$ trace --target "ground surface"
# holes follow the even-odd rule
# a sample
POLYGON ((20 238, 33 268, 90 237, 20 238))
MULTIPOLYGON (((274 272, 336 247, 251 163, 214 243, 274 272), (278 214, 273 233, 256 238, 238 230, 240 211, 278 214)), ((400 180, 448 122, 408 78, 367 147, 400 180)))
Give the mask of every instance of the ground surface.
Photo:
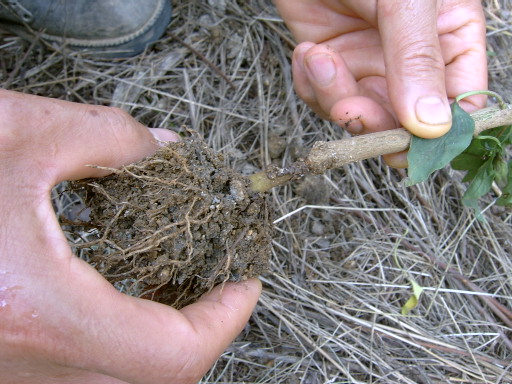
MULTIPOLYGON (((386 167, 377 159, 354 164, 318 177, 310 177, 273 190, 269 195, 269 206, 276 221, 269 273, 263 276, 264 292, 249 324, 202 381, 209 383, 512 383, 512 258, 512 214, 493 205, 492 195, 484 202, 487 221, 480 222, 459 203, 465 188, 459 173, 446 169, 439 172, 429 182, 409 189, 398 185, 404 174, 386 167), (418 307, 408 316, 400 316, 400 309, 411 293, 410 276, 425 289, 418 307)), ((183 124, 203 135, 209 147, 223 154, 225 164, 243 174, 254 173, 270 162, 289 165, 317 140, 339 139, 345 135, 339 128, 314 116, 294 94, 291 81, 290 54, 294 44, 269 0, 181 1, 173 1, 175 15, 168 32, 153 49, 140 57, 124 60, 105 60, 44 45, 27 43, 8 34, 1 34, 1 81, 4 88, 81 102, 119 106, 148 126, 169 128, 184 133, 183 124)), ((491 88, 512 101, 512 41, 510 0, 486 1, 489 40, 491 88)), ((60 193, 67 187, 61 184, 54 192, 57 213, 67 214, 79 205, 74 194, 60 193)), ((93 233, 69 234, 72 244, 92 239, 93 233)))

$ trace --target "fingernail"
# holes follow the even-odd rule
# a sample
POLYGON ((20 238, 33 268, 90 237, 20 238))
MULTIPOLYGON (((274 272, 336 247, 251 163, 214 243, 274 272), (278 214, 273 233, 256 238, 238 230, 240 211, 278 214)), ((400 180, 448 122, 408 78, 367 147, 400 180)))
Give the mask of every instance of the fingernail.
POLYGON ((162 128, 149 128, 150 133, 151 133, 156 140, 159 145, 164 146, 165 146, 166 143, 171 142, 175 142, 180 141, 180 137, 174 132, 170 130, 162 128))
POLYGON ((301 68, 302 69, 304 70, 304 58, 306 54, 310 47, 306 46, 300 46, 298 47, 297 47, 294 53, 294 58, 301 68))
POLYGON ((319 85, 326 86, 330 84, 334 79, 336 75, 336 68, 332 56, 327 54, 322 54, 313 55, 306 58, 306 62, 309 72, 313 78, 319 85))
POLYGON ((451 119, 451 112, 448 104, 444 102, 439 97, 435 96, 429 96, 418 99, 415 109, 417 119, 421 122, 426 124, 433 125, 439 125, 446 124, 450 123, 451 119))
POLYGON ((384 155, 383 158, 388 166, 399 169, 407 168, 408 166, 408 160, 407 156, 408 152, 404 151, 405 152, 401 152, 392 154, 384 155))

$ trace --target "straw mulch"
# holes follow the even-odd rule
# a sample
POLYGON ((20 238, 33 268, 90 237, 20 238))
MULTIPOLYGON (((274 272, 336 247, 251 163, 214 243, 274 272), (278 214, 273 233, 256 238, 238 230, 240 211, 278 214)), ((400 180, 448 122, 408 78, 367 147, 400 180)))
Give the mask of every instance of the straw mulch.
MULTIPOLYGON (((398 184, 404 173, 388 168, 377 159, 346 167, 315 178, 307 178, 270 191, 277 220, 270 274, 263 276, 264 293, 247 327, 202 381, 208 383, 512 383, 512 212, 493 206, 494 195, 481 202, 487 221, 477 221, 472 213, 460 205, 465 186, 459 173, 446 169, 438 172, 431 180, 417 187, 403 188, 398 184), (420 303, 407 317, 400 314, 401 307, 412 294, 411 279, 424 288, 420 303)), ((86 103, 122 107, 146 125, 184 131, 183 125, 200 132, 214 150, 223 152, 229 165, 244 174, 255 172, 271 161, 284 164, 292 161, 318 140, 340 139, 345 135, 339 128, 314 116, 293 92, 290 59, 294 42, 269 0, 174 1, 174 18, 167 33, 151 50, 136 58, 110 61, 37 41, 31 43, 3 32, 1 36, 0 74, 3 88, 86 103)), ((488 20, 490 88, 512 101, 512 0, 496 0, 485 3, 488 20)), ((57 213, 64 213, 76 204, 76 196, 60 193, 64 186, 57 186, 54 196, 57 213)))

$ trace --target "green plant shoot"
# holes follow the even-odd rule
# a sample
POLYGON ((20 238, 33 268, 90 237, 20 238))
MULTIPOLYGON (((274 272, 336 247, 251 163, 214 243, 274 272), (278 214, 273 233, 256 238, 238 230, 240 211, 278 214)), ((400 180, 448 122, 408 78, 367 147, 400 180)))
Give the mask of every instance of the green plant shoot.
POLYGON ((418 305, 420 297, 423 291, 423 287, 421 287, 409 274, 409 279, 412 286, 413 293, 406 303, 402 306, 401 310, 401 314, 405 316, 418 305))
POLYGON ((488 91, 476 91, 460 95, 452 105, 453 122, 451 130, 445 135, 436 139, 424 139, 416 137, 412 139, 408 157, 409 164, 408 177, 404 184, 408 186, 424 181, 435 171, 442 168, 450 163, 453 169, 467 172, 462 181, 470 183, 462 199, 464 205, 473 209, 479 219, 483 219, 478 201, 492 189, 493 185, 497 187, 499 196, 495 203, 504 206, 512 206, 512 162, 508 148, 512 143, 512 126, 505 126, 489 129, 473 138, 474 122, 470 115, 460 108, 457 102, 466 97, 480 93, 495 96, 502 107, 506 105, 498 94, 488 91))

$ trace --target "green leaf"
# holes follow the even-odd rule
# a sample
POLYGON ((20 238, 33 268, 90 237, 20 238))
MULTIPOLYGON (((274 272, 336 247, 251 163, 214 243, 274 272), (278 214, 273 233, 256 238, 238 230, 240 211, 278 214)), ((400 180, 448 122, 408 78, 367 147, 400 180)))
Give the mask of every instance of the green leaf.
POLYGON ((456 157, 451 161, 451 167, 456 170, 466 171, 468 172, 464 178, 462 182, 467 182, 472 181, 478 170, 486 160, 488 152, 484 147, 481 140, 473 139, 471 143, 467 149, 462 153, 456 157))
POLYGON ((508 165, 508 172, 507 179, 508 179, 507 183, 502 190, 502 194, 496 203, 497 205, 506 206, 512 206, 512 161, 510 161, 508 165))
POLYGON ((503 193, 497 201, 496 204, 502 206, 512 206, 512 193, 506 193, 508 194, 503 193))
POLYGON ((512 125, 508 125, 510 126, 503 127, 504 131, 503 135, 499 137, 498 137, 504 146, 505 145, 512 145, 512 125))
POLYGON ((423 287, 420 286, 414 279, 410 278, 410 281, 412 285, 413 293, 413 294, 408 300, 402 307, 401 310, 401 314, 405 316, 409 314, 409 312, 417 306, 419 302, 420 297, 423 291, 423 287))
POLYGON ((502 206, 507 206, 505 207, 512 206, 512 194, 508 193, 510 194, 504 194, 497 200, 496 204, 502 206))
POLYGON ((464 111, 455 101, 452 105, 452 126, 449 132, 440 138, 434 139, 425 139, 413 136, 408 155, 409 168, 408 171, 408 180, 405 181, 405 185, 409 186, 424 181, 435 171, 444 167, 458 155, 464 151, 470 144, 474 130, 474 121, 469 114, 464 111))
MULTIPOLYGON (((471 142, 469 146, 459 155, 452 160, 452 168, 455 164, 453 163, 456 162, 462 157, 466 156, 484 160, 484 158, 488 152, 479 138, 474 138, 471 142)), ((465 162, 461 162, 461 167, 455 169, 467 169, 463 167, 464 163, 465 162)))
POLYGON ((510 145, 512 144, 512 126, 502 126, 500 127, 492 128, 485 131, 481 133, 485 133, 486 136, 494 136, 500 141, 503 146, 510 145))
POLYGON ((495 172, 493 164, 494 158, 490 157, 477 171, 473 180, 464 194, 462 200, 463 204, 468 207, 474 209, 478 218, 482 218, 477 200, 490 190, 495 177, 495 172))
POLYGON ((489 191, 491 187, 494 180, 495 174, 493 163, 494 158, 489 158, 478 170, 472 183, 470 184, 463 197, 463 199, 478 199, 489 191))
POLYGON ((451 167, 456 170, 464 170, 468 172, 462 180, 464 182, 469 182, 474 179, 480 167, 490 158, 495 158, 504 151, 503 147, 500 141, 494 137, 490 136, 479 136, 474 138, 471 143, 465 151, 453 159, 451 163, 451 167))
POLYGON ((477 138, 475 139, 481 141, 482 145, 487 152, 490 153, 495 153, 499 152, 503 150, 503 147, 501 142, 497 137, 488 135, 480 135, 476 137, 477 138))
POLYGON ((505 187, 508 181, 509 167, 507 166, 507 162, 503 160, 501 156, 497 156, 494 160, 494 164, 493 164, 495 172, 495 180, 498 186, 501 188, 505 187))

